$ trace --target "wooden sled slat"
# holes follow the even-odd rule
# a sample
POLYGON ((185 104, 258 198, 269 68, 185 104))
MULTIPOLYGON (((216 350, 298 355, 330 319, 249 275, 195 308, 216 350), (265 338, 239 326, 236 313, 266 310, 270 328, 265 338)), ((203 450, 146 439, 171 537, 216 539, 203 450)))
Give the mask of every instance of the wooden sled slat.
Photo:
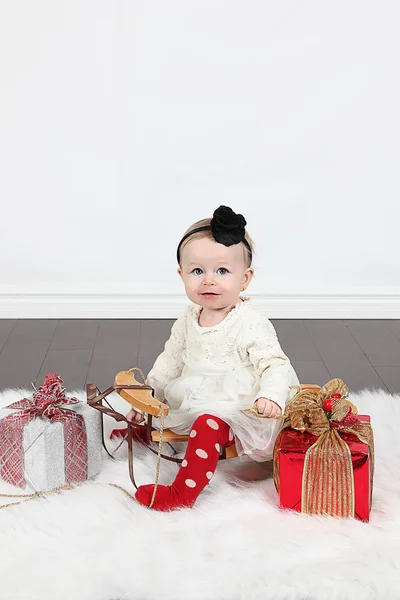
MULTIPOLYGON (((172 443, 177 442, 187 442, 190 436, 186 435, 178 434, 169 429, 163 430, 163 435, 162 437, 163 441, 172 443)), ((238 456, 237 450, 235 445, 225 448, 225 458, 227 459, 234 458, 238 456)), ((160 438, 160 433, 158 430, 152 432, 151 437, 153 442, 159 442, 160 438)))
POLYGON ((169 412, 169 407, 163 403, 154 398, 152 389, 148 386, 142 386, 140 384, 135 378, 133 372, 121 371, 115 377, 115 385, 136 385, 141 386, 135 389, 121 389, 117 390, 118 394, 132 406, 136 409, 154 416, 159 416, 163 413, 165 417, 169 412))
MULTIPOLYGON (((189 435, 178 434, 169 429, 164 429, 162 437, 163 441, 168 442, 187 442, 189 438, 189 435)), ((151 436, 153 442, 159 442, 160 437, 160 433, 157 429, 156 431, 152 431, 151 436)))

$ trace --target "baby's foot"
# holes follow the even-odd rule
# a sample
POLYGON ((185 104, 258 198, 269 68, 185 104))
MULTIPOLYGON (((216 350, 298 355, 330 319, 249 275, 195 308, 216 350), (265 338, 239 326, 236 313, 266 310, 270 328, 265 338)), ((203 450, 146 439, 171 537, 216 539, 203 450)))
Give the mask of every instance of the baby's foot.
MULTIPOLYGON (((158 485, 157 488, 155 498, 151 509, 162 511, 168 511, 181 508, 185 508, 193 506, 195 499, 190 499, 182 497, 182 496, 173 485, 169 486, 158 485)), ((145 506, 150 505, 154 490, 155 485, 151 484, 149 485, 144 485, 139 487, 135 495, 137 501, 145 506)))

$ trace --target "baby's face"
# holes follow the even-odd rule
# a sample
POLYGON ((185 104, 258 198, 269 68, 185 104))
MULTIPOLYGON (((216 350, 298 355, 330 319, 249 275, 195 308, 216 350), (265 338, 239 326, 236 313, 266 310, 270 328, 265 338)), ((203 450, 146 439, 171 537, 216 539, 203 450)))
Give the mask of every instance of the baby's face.
POLYGON ((181 268, 177 270, 184 282, 186 294, 191 301, 209 310, 220 309, 236 304, 239 299, 240 292, 248 286, 253 274, 253 269, 246 266, 244 248, 243 244, 237 244, 227 247, 208 238, 190 240, 181 253, 181 268))

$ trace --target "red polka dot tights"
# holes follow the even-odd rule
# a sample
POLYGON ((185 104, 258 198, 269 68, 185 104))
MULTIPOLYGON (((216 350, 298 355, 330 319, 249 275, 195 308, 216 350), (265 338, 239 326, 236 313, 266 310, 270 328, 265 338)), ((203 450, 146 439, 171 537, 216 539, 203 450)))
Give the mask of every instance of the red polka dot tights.
MULTIPOLYGON (((217 465, 221 447, 228 447, 234 444, 234 437, 229 425, 219 418, 208 413, 197 418, 193 425, 189 435, 188 445, 185 456, 174 482, 169 486, 158 485, 152 508, 161 511, 167 511, 182 507, 192 507, 200 493, 211 480, 217 465)), ((139 487, 135 495, 136 499, 145 506, 149 507, 154 489, 154 485, 145 485, 139 487)))

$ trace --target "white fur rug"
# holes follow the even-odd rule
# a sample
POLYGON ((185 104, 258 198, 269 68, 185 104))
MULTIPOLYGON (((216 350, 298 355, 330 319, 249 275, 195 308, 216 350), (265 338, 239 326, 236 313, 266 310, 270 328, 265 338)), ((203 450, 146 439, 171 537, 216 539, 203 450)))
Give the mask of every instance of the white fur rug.
MULTIPOLYGON (((345 600, 399 600, 400 594, 400 396, 392 396, 382 391, 366 391, 351 396, 361 413, 370 414, 375 433, 376 463, 373 510, 369 524, 351 520, 307 516, 279 510, 269 466, 232 460, 220 464, 215 477, 200 497, 195 508, 171 513, 153 512, 137 504, 120 491, 104 484, 112 481, 132 491, 126 461, 126 447, 119 450, 120 462, 105 459, 103 473, 97 479, 78 488, 0 511, 0 600, 148 600, 267 600, 345 600), (243 481, 257 476, 265 478, 255 482, 243 481)), ((136 474, 140 484, 154 481, 155 457, 143 449, 136 452, 136 474)), ((0 405, 6 405, 30 392, 19 390, 8 390, 0 394, 0 405)), ((162 482, 170 482, 177 467, 163 461, 162 482)), ((0 493, 12 493, 16 489, 0 482, 0 493)), ((119 398, 113 404, 126 409, 126 404, 119 398)), ((107 422, 108 431, 118 424, 107 422)), ((84 399, 83 392, 73 393, 84 399)))

